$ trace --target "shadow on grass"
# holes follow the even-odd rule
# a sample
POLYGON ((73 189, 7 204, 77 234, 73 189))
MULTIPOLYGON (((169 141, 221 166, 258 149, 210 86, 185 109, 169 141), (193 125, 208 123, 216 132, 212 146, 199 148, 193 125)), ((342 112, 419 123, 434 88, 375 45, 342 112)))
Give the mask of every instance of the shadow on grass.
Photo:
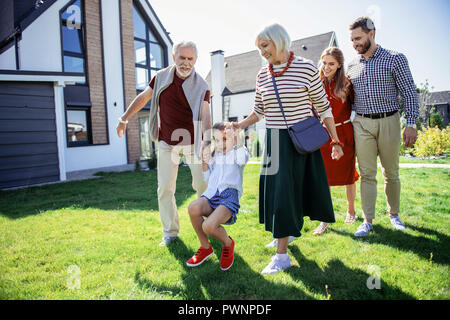
MULTIPOLYGON (((13 219, 21 218, 50 210, 56 210, 64 208, 75 208, 79 209, 94 208, 105 210, 135 210, 158 211, 157 188, 157 170, 152 170, 145 172, 114 172, 102 173, 100 178, 46 185, 15 190, 0 191, 0 215, 13 219)), ((195 193, 192 187, 192 178, 189 168, 180 167, 178 172, 177 187, 175 195, 177 206, 180 206, 195 193)))
MULTIPOLYGON (((191 249, 187 248, 182 240, 179 239, 172 244, 168 246, 168 250, 178 261, 185 271, 181 274, 182 286, 168 286, 146 278, 143 274, 137 273, 135 277, 136 283, 144 289, 151 288, 162 294, 166 294, 170 293, 170 296, 188 300, 202 300, 209 299, 213 300, 222 299, 238 299, 243 300, 252 299, 312 299, 309 295, 293 286, 277 284, 267 280, 259 273, 252 270, 242 257, 235 252, 235 259, 233 265, 229 270, 225 271, 220 270, 219 263, 216 259, 210 258, 198 267, 187 267, 186 262, 194 253, 191 249)), ((221 249, 221 243, 211 239, 211 243, 214 249, 214 254, 220 261, 221 249)))
MULTIPOLYGON (((302 281, 309 290, 318 294, 326 292, 325 286, 327 285, 330 298, 334 300, 341 300, 354 299, 362 300, 385 299, 396 299, 403 300, 415 298, 405 293, 400 289, 387 285, 381 278, 379 288, 368 289, 367 282, 371 275, 358 269, 352 269, 347 267, 338 259, 334 259, 328 262, 327 266, 322 270, 316 262, 307 259, 296 246, 291 246, 290 250, 293 256, 297 261, 301 268, 291 268, 286 271, 291 277, 297 281, 302 281)), ((374 283, 369 280, 369 283, 374 283)))
POLYGON ((431 239, 423 236, 416 236, 406 233, 408 232, 397 231, 393 229, 384 227, 380 225, 374 225, 374 231, 366 237, 355 237, 352 233, 331 229, 331 231, 340 235, 351 237, 357 241, 366 242, 370 244, 376 243, 392 247, 397 248, 403 251, 411 251, 425 259, 430 259, 430 253, 433 254, 432 259, 433 263, 437 263, 445 265, 450 265, 450 237, 437 231, 427 228, 412 226, 406 224, 407 229, 415 230, 421 233, 436 237, 438 240, 431 239))
MULTIPOLYGON (((276 283, 269 278, 277 276, 275 275, 264 276, 252 270, 242 257, 235 253, 235 260, 232 268, 227 271, 220 271, 219 262, 212 259, 206 261, 199 267, 189 267, 184 263, 195 253, 184 245, 183 240, 179 239, 168 247, 169 252, 174 256, 184 269, 181 279, 182 285, 165 285, 157 280, 146 279, 144 274, 138 272, 135 276, 135 282, 143 289, 151 289, 163 295, 169 295, 173 298, 188 300, 224 300, 232 299, 245 300, 249 299, 254 300, 264 299, 281 300, 293 300, 315 299, 312 295, 297 287, 290 285, 276 283)), ((305 258, 296 246, 289 246, 290 251, 299 264, 300 268, 294 266, 285 271, 295 282, 302 282, 312 293, 326 295, 325 285, 328 285, 332 299, 414 299, 399 289, 388 286, 385 282, 381 281, 381 289, 369 290, 366 284, 370 274, 357 270, 350 269, 338 260, 332 260, 323 271, 315 262, 305 258)), ((221 243, 211 240, 216 255, 220 260, 221 248, 221 243)))

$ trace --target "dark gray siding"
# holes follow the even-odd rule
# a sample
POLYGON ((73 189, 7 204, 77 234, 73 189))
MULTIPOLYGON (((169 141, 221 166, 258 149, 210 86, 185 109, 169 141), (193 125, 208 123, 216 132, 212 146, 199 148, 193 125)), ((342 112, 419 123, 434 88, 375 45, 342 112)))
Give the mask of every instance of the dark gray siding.
POLYGON ((55 181, 59 181, 59 169, 56 128, 53 83, 0 82, 0 188, 6 188, 55 181))

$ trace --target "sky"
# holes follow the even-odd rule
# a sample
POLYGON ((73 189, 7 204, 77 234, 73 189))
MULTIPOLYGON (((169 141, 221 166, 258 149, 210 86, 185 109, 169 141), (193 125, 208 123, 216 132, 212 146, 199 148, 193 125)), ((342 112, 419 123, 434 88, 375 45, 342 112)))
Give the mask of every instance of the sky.
POLYGON ((420 87, 427 79, 433 91, 450 90, 450 19, 450 0, 382 0, 378 1, 356 0, 240 0, 149 0, 151 5, 174 43, 184 40, 192 40, 198 45, 199 54, 195 69, 205 78, 210 69, 210 52, 223 49, 225 57, 250 51, 257 49, 254 44, 256 36, 266 25, 276 22, 284 26, 290 35, 292 41, 299 39, 332 31, 336 33, 338 45, 343 51, 346 63, 357 56, 351 44, 348 27, 358 16, 368 16, 373 19, 376 27, 375 42, 385 48, 406 54, 416 85, 420 87))

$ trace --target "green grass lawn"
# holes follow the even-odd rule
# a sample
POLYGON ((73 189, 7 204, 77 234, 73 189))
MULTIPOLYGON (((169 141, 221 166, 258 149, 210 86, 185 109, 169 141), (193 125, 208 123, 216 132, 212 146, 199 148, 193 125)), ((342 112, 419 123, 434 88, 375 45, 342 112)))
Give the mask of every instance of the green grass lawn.
MULTIPOLYGON (((450 164, 450 156, 444 157, 446 158, 433 159, 429 159, 411 158, 403 156, 400 156, 400 160, 399 158, 400 163, 409 163, 428 164, 450 164)), ((253 157, 249 160, 253 161, 257 161, 259 162, 261 161, 261 157, 253 157)), ((379 158, 378 161, 379 163, 379 158)))
MULTIPOLYGON (((179 210, 181 229, 179 240, 169 247, 158 247, 162 234, 156 196, 156 171, 140 172, 104 173, 101 178, 0 192, 0 299, 328 299, 450 299, 449 286, 450 240, 449 199, 450 169, 400 169, 402 184, 401 215, 408 229, 404 232, 393 231, 386 213, 382 179, 379 171, 379 193, 374 231, 369 237, 361 239, 352 236, 358 224, 349 226, 344 224, 346 205, 344 187, 331 188, 337 222, 320 238, 311 235, 318 222, 306 219, 302 236, 289 245, 288 252, 294 267, 277 275, 261 275, 260 271, 267 265, 276 249, 264 247, 272 238, 257 221, 259 165, 247 165, 245 170, 244 191, 237 223, 226 228, 236 242, 236 255, 233 267, 224 273, 219 267, 221 244, 212 240, 215 253, 214 257, 197 268, 189 268, 184 264, 199 246, 187 213, 187 206, 195 197, 188 168, 180 167, 176 197, 179 210), (379 270, 381 289, 367 289, 367 279, 374 274, 372 270, 379 270)), ((361 216, 358 190, 357 209, 361 216)))

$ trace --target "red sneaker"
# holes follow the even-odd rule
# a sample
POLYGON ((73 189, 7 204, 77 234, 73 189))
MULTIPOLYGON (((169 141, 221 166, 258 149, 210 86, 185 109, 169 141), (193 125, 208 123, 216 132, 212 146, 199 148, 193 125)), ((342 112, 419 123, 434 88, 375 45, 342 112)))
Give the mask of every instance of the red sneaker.
POLYGON ((232 265, 234 260, 234 248, 235 244, 233 239, 231 237, 229 238, 233 241, 232 242, 231 246, 223 246, 222 251, 222 256, 220 262, 220 266, 221 270, 225 271, 229 269, 232 265))
POLYGON ((206 249, 202 247, 200 247, 196 253, 186 262, 187 266, 193 267, 198 266, 203 263, 206 259, 212 255, 214 251, 213 250, 212 246, 209 247, 211 248, 206 249))

